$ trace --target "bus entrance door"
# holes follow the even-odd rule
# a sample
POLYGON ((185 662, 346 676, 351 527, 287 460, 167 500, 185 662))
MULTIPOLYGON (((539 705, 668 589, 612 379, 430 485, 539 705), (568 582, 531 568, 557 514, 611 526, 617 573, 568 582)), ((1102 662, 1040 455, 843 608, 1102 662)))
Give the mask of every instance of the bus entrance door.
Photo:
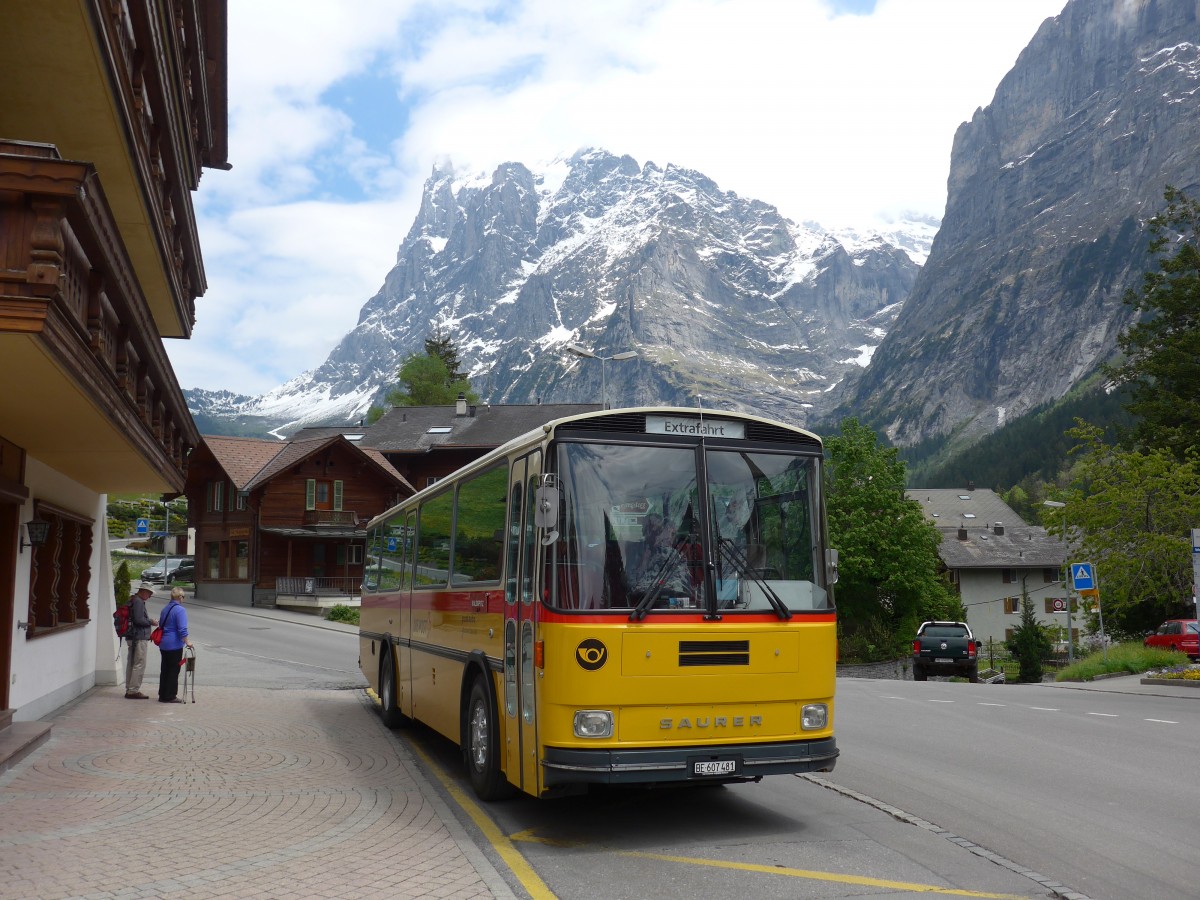
POLYGON ((509 542, 506 573, 504 665, 505 773, 509 781, 534 796, 539 794, 534 652, 539 543, 534 517, 534 499, 540 467, 541 453, 536 452, 514 463, 510 483, 509 542))

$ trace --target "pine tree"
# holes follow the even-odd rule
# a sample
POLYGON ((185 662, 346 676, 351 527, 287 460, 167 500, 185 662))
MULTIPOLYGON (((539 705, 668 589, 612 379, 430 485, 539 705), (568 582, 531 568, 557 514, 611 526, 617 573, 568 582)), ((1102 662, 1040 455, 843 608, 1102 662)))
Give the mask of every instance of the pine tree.
POLYGON ((1145 273, 1140 292, 1128 291, 1124 300, 1143 317, 1118 339, 1126 358, 1124 363, 1107 371, 1119 381, 1131 383, 1132 394, 1126 408, 1141 419, 1133 433, 1142 446, 1166 448, 1181 460, 1189 449, 1195 449, 1200 428, 1200 290, 1200 204, 1170 186, 1165 190, 1166 210, 1149 220, 1151 252, 1160 257, 1157 270, 1145 273))
POLYGON ((1025 683, 1033 683, 1042 681, 1043 670, 1042 660, 1050 656, 1053 648, 1050 641, 1036 617, 1033 602, 1023 585, 1021 608, 1021 620, 1009 642, 1009 650, 1017 658, 1019 665, 1018 681, 1025 683))

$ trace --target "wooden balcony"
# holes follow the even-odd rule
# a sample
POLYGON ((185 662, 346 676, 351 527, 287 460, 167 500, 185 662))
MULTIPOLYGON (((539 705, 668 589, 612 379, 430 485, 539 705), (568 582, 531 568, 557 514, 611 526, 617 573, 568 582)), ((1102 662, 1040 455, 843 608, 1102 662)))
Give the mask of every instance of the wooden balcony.
POLYGON ((182 491, 187 453, 200 440, 94 166, 65 160, 51 146, 0 141, 0 302, 0 380, 11 387, 0 394, 0 421, 5 422, 5 437, 45 463, 97 491, 182 491))
POLYGON ((0 37, 0 84, 4 85, 5 103, 0 104, 0 137, 52 142, 66 159, 87 160, 100 175, 158 335, 188 338, 195 318, 194 302, 206 285, 191 192, 198 187, 202 167, 227 168, 226 2, 217 0, 40 0, 5 5, 0 37))
POLYGON ((305 510, 303 524, 310 527, 326 527, 353 528, 357 526, 358 520, 355 511, 337 510, 305 510))
POLYGON ((275 605, 283 608, 320 613, 338 605, 357 607, 361 606, 361 576, 350 577, 282 576, 275 579, 275 605))

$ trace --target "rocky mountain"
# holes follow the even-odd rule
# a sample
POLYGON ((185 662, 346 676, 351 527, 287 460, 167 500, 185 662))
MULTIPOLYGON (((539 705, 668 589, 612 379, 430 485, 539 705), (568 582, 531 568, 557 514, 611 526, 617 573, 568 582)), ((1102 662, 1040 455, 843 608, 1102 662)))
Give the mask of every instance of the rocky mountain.
POLYGON ((488 402, 583 402, 600 400, 603 387, 613 405, 668 403, 745 409, 801 423, 846 374, 865 365, 895 319, 929 249, 937 222, 899 222, 887 233, 832 233, 814 224, 796 225, 765 203, 726 192, 700 173, 592 149, 536 170, 510 162, 481 178, 436 168, 426 183, 419 211, 379 292, 362 306, 357 326, 344 337, 321 365, 257 399, 195 390, 186 393, 194 411, 210 430, 225 428, 291 431, 303 424, 357 421, 394 381, 400 362, 435 331, 453 338, 476 391, 488 402), (633 349, 637 358, 610 362, 575 357, 565 350, 573 342, 604 356, 633 349))
POLYGON ((1145 219, 1163 210, 1163 188, 1169 184, 1195 195, 1200 191, 1200 10, 1199 0, 1071 0, 1060 15, 1044 23, 997 89, 992 103, 959 128, 954 141, 945 216, 928 258, 900 315, 865 371, 844 385, 835 414, 856 413, 902 446, 939 438, 966 444, 1040 404, 1060 398, 1113 354, 1117 335, 1130 318, 1121 296, 1154 264, 1146 255, 1145 219))

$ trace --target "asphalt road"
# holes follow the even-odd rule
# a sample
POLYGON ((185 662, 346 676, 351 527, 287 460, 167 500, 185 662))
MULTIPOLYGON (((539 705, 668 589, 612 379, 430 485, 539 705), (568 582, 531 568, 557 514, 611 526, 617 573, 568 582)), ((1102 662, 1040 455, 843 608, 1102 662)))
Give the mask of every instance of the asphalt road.
POLYGON ((1065 689, 1041 685, 975 685, 945 682, 922 683, 843 679, 838 682, 837 730, 842 756, 830 780, 910 812, 1100 900, 1200 897, 1200 781, 1194 773, 1200 736, 1200 689, 1194 699, 1065 689))
MULTIPOLYGON (((1200 789, 1191 770, 1200 736, 1200 689, 1194 699, 1069 690, 1052 687, 840 679, 836 728, 842 755, 828 781, 938 826, 1010 861, 1097 900, 1198 897, 1200 880, 1200 789)), ((894 896, 946 887, 1027 897, 1049 896, 1044 887, 975 855, 936 833, 898 821, 881 810, 799 778, 770 778, 761 784, 674 791, 617 791, 551 801, 523 798, 485 806, 474 804, 454 745, 420 727, 400 733, 455 795, 465 824, 476 814, 492 820, 560 897, 708 896, 837 897, 862 893, 894 896)), ((188 605, 192 635, 198 646, 196 689, 209 685, 344 689, 366 686, 357 666, 357 635, 352 629, 330 630, 317 620, 294 616, 287 620, 195 603, 188 605)))
MULTIPOLYGON (((293 616, 294 621, 265 617, 249 610, 240 612, 230 608, 205 606, 202 601, 186 601, 190 635, 197 648, 195 679, 198 691, 206 685, 238 687, 260 686, 264 689, 353 689, 367 686, 357 666, 358 638, 356 629, 342 631, 325 628, 317 617, 293 616)), ((166 601, 165 592, 161 590, 147 605, 156 617, 166 601)), ((158 664, 153 655, 148 664, 152 669, 158 664)))

